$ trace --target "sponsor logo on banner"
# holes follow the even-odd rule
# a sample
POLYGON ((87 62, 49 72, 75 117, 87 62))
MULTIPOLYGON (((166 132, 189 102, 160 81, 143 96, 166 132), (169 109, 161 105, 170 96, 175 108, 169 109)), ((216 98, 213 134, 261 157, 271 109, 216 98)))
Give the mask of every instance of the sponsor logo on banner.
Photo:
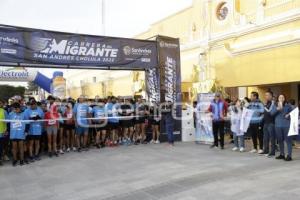
POLYGON ((166 87, 165 100, 168 101, 173 102, 173 104, 176 100, 176 82, 177 78, 176 71, 176 60, 170 57, 168 57, 166 58, 165 69, 165 89, 166 87))
POLYGON ((158 66, 157 49, 157 45, 155 41, 138 40, 123 38, 106 37, 102 36, 82 35, 70 33, 65 33, 35 29, 19 28, 0 26, 0 58, 1 62, 26 63, 34 63, 36 66, 41 64, 43 67, 48 64, 61 65, 69 65, 69 67, 76 67, 80 66, 113 68, 114 67, 118 69, 123 67, 138 68, 146 69, 158 66))
POLYGON ((63 40, 57 41, 56 39, 46 38, 41 38, 35 37, 31 46, 34 51, 35 51, 34 56, 35 58, 50 59, 68 60, 87 61, 95 61, 110 62, 114 62, 116 57, 118 56, 118 49, 114 48, 110 45, 102 44, 103 43, 87 42, 81 41, 81 42, 70 40, 63 40))
POLYGON ((166 41, 160 41, 159 44, 161 48, 177 48, 180 46, 178 44, 165 42, 166 41))
POLYGON ((124 54, 128 56, 130 55, 141 56, 148 56, 152 54, 152 53, 151 49, 143 48, 136 48, 128 46, 124 46, 123 49, 124 54))
POLYGON ((16 55, 18 50, 14 49, 8 47, 19 44, 19 42, 18 38, 12 37, 7 37, 9 36, 3 37, 0 36, 0 45, 4 47, 0 48, 0 53, 3 54, 9 54, 16 55))
POLYGON ((125 46, 123 49, 124 54, 128 56, 129 55, 131 54, 131 48, 129 46, 125 46))
POLYGON ((37 72, 35 71, 29 71, 25 69, 8 69, 6 70, 0 70, 0 80, 3 81, 33 81, 35 78, 37 74, 37 72))
POLYGON ((12 37, 7 37, 9 36, 3 37, 0 36, 0 43, 3 44, 7 44, 11 43, 14 44, 18 44, 19 42, 18 38, 12 37))

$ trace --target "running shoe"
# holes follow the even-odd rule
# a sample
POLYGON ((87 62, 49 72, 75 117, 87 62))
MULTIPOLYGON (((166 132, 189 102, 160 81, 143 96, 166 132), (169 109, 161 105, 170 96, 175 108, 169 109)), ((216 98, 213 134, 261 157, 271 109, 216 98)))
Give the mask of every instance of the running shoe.
POLYGON ((15 167, 17 165, 17 161, 15 159, 12 163, 13 166, 15 167))
POLYGON ((24 160, 20 160, 20 165, 23 166, 24 164, 24 160))

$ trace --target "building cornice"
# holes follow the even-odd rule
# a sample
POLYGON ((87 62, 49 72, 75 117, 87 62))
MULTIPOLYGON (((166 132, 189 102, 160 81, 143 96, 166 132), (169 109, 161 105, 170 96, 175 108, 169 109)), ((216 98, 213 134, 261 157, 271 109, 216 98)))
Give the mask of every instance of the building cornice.
POLYGON ((233 30, 226 32, 218 34, 214 34, 209 38, 204 39, 191 42, 187 44, 181 46, 181 50, 186 51, 184 50, 189 50, 197 48, 209 48, 216 46, 220 46, 220 44, 216 44, 219 42, 230 39, 235 38, 253 33, 274 27, 295 21, 300 19, 300 9, 296 9, 286 13, 282 14, 277 16, 277 17, 268 18, 263 22, 260 24, 252 24, 246 25, 242 27, 237 27, 233 28, 233 30))

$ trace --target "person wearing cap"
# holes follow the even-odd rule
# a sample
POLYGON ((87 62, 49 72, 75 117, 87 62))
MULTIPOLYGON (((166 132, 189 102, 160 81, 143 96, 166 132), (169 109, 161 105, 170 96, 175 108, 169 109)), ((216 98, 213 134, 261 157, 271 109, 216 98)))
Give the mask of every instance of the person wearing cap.
POLYGON ((29 133, 28 137, 29 141, 29 158, 31 162, 37 161, 40 160, 39 154, 40 148, 40 142, 42 131, 43 122, 40 120, 44 119, 44 114, 43 110, 39 107, 37 107, 37 103, 35 99, 31 99, 30 102, 30 107, 26 109, 24 113, 26 121, 27 120, 34 120, 29 123, 29 133), (33 153, 34 145, 35 146, 35 150, 33 153))
POLYGON ((10 138, 12 145, 13 162, 12 163, 13 166, 16 166, 18 161, 18 157, 20 160, 20 165, 24 165, 24 143, 26 135, 25 132, 26 125, 24 113, 21 110, 21 105, 18 103, 14 103, 12 106, 13 110, 9 114, 9 115, 8 119, 12 121, 10 121, 10 138), (19 157, 18 155, 19 152, 19 157))
POLYGON ((218 147, 219 145, 219 134, 220 136, 220 148, 223 149, 224 149, 224 131, 225 119, 227 112, 228 106, 225 101, 221 98, 221 94, 220 93, 216 93, 214 98, 211 103, 208 110, 212 115, 213 127, 212 126, 213 130, 214 142, 212 146, 211 144, 211 148, 218 147))

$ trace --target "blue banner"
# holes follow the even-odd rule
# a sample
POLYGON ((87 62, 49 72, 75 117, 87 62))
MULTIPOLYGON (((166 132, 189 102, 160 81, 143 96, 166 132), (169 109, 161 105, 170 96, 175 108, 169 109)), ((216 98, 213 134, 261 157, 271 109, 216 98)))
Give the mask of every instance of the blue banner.
POLYGON ((143 69, 155 67, 158 65, 157 56, 156 41, 138 40, 123 38, 106 37, 89 35, 84 35, 41 30, 35 29, 20 28, 16 27, 0 26, 0 63, 20 63, 48 65, 88 66, 105 67, 120 69, 143 69))

